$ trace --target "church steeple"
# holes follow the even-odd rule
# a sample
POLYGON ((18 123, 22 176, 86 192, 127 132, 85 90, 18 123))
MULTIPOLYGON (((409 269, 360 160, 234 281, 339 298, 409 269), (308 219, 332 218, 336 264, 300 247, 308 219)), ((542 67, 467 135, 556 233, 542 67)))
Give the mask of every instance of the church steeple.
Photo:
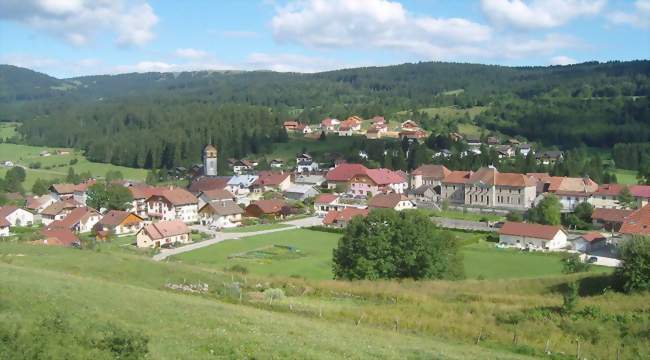
POLYGON ((204 149, 203 153, 204 171, 204 175, 209 176, 217 176, 217 161, 218 151, 213 145, 209 144, 204 149))

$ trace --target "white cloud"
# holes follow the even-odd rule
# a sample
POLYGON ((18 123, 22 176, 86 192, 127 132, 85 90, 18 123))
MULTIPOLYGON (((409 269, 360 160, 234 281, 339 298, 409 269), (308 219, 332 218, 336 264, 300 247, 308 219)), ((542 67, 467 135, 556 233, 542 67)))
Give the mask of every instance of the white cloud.
POLYGON ((227 64, 214 61, 214 62, 209 61, 203 62, 199 61, 193 62, 176 63, 154 60, 147 61, 143 61, 133 64, 120 65, 109 69, 108 73, 115 73, 136 72, 140 73, 151 72, 174 72, 191 71, 214 70, 234 70, 235 68, 227 64))
POLYGON ((550 65, 568 65, 578 63, 576 62, 578 61, 573 58, 567 56, 561 55, 550 58, 550 65))
POLYGON ((493 23, 503 26, 508 26, 521 29, 527 29, 554 28, 565 24, 571 20, 578 17, 598 14, 604 7, 606 0, 535 0, 526 2, 522 0, 481 0, 481 6, 484 13, 493 23))
POLYGON ((453 53, 458 49, 467 49, 491 38, 492 33, 490 27, 461 18, 439 18, 411 15, 399 2, 384 0, 306 0, 308 1, 291 2, 285 6, 276 8, 276 15, 272 18, 271 26, 275 39, 281 42, 294 43, 321 48, 338 48, 343 47, 366 48, 387 48, 418 53, 434 53, 447 55, 453 53))
POLYGON ((609 22, 616 24, 623 24, 630 25, 641 28, 650 28, 650 0, 637 0, 634 4, 635 12, 628 12, 618 11, 611 13, 608 17, 609 22))
POLYGON ((107 0, 86 1, 82 0, 2 0, 0 4, 0 19, 15 21, 40 31, 43 31, 52 36, 59 37, 77 46, 88 44, 101 31, 114 33, 116 37, 116 43, 123 46, 142 45, 152 40, 154 36, 153 27, 158 23, 158 18, 149 4, 143 1, 107 0))
POLYGON ((522 58, 527 56, 548 55, 552 54, 558 50, 580 46, 580 42, 575 38, 558 34, 549 34, 542 38, 536 39, 530 39, 518 37, 510 37, 503 41, 495 50, 495 55, 500 55, 504 57, 513 59, 522 58))
POLYGON ((245 63, 245 68, 251 70, 270 70, 280 72, 295 72, 310 73, 343 68, 345 65, 328 59, 298 54, 286 53, 278 54, 256 53, 251 53, 248 57, 245 63))
POLYGON ((176 55, 183 58, 196 59, 204 58, 209 56, 209 54, 205 51, 192 48, 180 48, 175 51, 176 55))

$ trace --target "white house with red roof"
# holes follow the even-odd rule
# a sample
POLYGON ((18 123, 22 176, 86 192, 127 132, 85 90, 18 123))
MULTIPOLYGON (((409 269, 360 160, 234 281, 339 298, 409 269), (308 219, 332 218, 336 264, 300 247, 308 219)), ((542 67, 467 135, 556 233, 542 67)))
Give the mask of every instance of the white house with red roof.
POLYGON ((347 190, 353 177, 357 175, 366 174, 368 169, 362 164, 358 164, 342 163, 327 172, 326 176, 327 184, 328 189, 336 189, 337 186, 342 186, 347 190))
POLYGON ((165 245, 169 245, 177 243, 191 243, 191 237, 190 230, 184 222, 180 220, 174 220, 172 221, 163 221, 150 224, 142 228, 136 235, 136 242, 138 247, 149 247, 156 248, 165 245))
POLYGON ((7 220, 5 221, 11 225, 9 226, 30 226, 34 224, 34 214, 28 211, 18 207, 10 205, 7 205, 0 208, 0 219, 7 220))
POLYGON ((598 186, 597 190, 591 195, 587 201, 595 208, 617 209, 625 208, 620 203, 619 205, 618 197, 623 189, 625 188, 625 185, 615 184, 603 184, 598 186))
POLYGON ((341 123, 338 119, 330 118, 329 117, 321 121, 321 130, 328 132, 331 131, 336 131, 341 123))
POLYGON ((630 187, 630 191, 637 201, 637 207, 640 208, 650 203, 650 185, 634 185, 630 187))
POLYGON ((262 193, 268 191, 284 191, 291 186, 291 178, 290 173, 281 172, 273 171, 261 171, 258 173, 258 177, 253 184, 252 187, 253 192, 262 193))
POLYGON ((625 217, 622 225, 619 232, 627 239, 633 236, 650 236, 650 204, 648 204, 632 212, 632 213, 625 217))
POLYGON ((521 248, 557 250, 567 247, 567 234, 560 226, 556 226, 536 224, 521 223, 517 222, 506 222, 499 230, 499 243, 503 245, 521 248))

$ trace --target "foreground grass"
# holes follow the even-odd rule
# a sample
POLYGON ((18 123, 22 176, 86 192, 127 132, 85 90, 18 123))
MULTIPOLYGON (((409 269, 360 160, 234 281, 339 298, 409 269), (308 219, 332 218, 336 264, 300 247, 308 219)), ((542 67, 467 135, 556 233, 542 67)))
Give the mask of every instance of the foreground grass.
MULTIPOLYGON (((40 163, 41 167, 37 169, 26 168, 26 179, 23 185, 26 189, 30 189, 37 178, 48 180, 59 179, 66 177, 68 171, 68 167, 73 167, 76 173, 89 172, 95 177, 101 178, 109 171, 120 171, 126 179, 142 181, 146 178, 147 170, 131 168, 104 163, 97 163, 88 161, 81 152, 70 149, 32 146, 25 145, 9 144, 0 144, 0 159, 5 160, 10 160, 26 167, 33 163, 40 163), (53 155, 46 157, 40 156, 40 152, 45 150, 49 151, 53 155), (69 151, 70 153, 66 155, 57 155, 54 151, 61 150, 69 151), (78 160, 74 165, 70 165, 70 161, 74 159, 78 160)), ((3 176, 7 169, 0 169, 0 176, 3 176)))
POLYGON ((272 223, 268 224, 260 224, 245 226, 230 228, 226 228, 221 231, 229 233, 237 233, 254 232, 259 231, 279 229, 283 228, 290 227, 290 225, 279 223, 272 223))

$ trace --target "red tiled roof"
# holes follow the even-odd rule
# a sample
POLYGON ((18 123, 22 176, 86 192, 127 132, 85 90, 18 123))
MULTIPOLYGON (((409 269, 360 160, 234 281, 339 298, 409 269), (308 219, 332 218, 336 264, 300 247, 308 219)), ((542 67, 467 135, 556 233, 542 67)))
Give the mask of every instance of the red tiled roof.
POLYGON ((605 239, 605 235, 604 237, 601 233, 594 231, 593 231, 582 235, 581 238, 591 243, 592 242, 597 241, 595 240, 605 239))
POLYGON ((198 200, 193 194, 186 190, 181 188, 172 188, 163 190, 161 194, 152 196, 157 197, 161 197, 165 199, 170 203, 175 206, 194 204, 198 203, 198 200))
POLYGON ((452 171, 444 178, 443 182, 447 183, 462 184, 467 183, 468 179, 469 179, 470 173, 469 171, 452 171))
POLYGON ((71 229, 78 223, 86 219, 91 216, 100 214, 97 211, 91 208, 85 207, 79 207, 72 210, 66 217, 61 220, 53 222, 50 226, 53 227, 60 227, 64 228, 71 229), (52 224, 56 223, 56 225, 52 224))
POLYGON ((132 186, 128 188, 132 195, 134 199, 146 199, 154 195, 161 195, 164 188, 159 187, 155 187, 144 185, 146 186, 132 186))
POLYGON ((155 240, 177 235, 188 234, 190 230, 185 223, 180 220, 174 220, 170 221, 164 221, 150 224, 144 227, 141 231, 145 231, 149 236, 153 240, 155 240))
POLYGON ((368 169, 364 166, 360 164, 351 164, 345 163, 340 165, 329 171, 326 175, 326 180, 331 181, 349 181, 353 177, 357 175, 366 174, 368 169))
POLYGON ((650 204, 649 204, 633 212, 625 218, 622 226, 619 233, 633 235, 650 236, 650 204))
POLYGON ((634 186, 630 186, 630 191, 633 196, 637 197, 646 198, 650 199, 650 185, 632 185, 634 186))
POLYGON ((0 219, 4 219, 8 216, 20 208, 16 207, 18 206, 9 205, 7 205, 0 208, 0 219))
POLYGON ((0 218, 0 227, 8 227, 12 224, 9 221, 4 218, 0 218))
POLYGON ((43 196, 31 196, 27 197, 26 202, 25 208, 32 210, 36 210, 37 209, 43 204, 51 199, 49 195, 45 195, 43 196))
POLYGON ((371 208, 388 208, 392 209, 396 207, 400 201, 408 199, 404 195, 395 193, 390 193, 386 194, 378 194, 372 197, 368 205, 371 208))
POLYGON ((289 177, 290 177, 290 173, 277 172, 267 171, 260 171, 257 178, 254 183, 254 185, 267 186, 276 186, 280 184, 284 181, 289 177))
POLYGON ((507 222, 499 229, 499 234, 517 236, 522 236, 540 239, 552 240, 558 231, 563 231, 560 226, 555 226, 547 225, 512 222, 507 222))
POLYGON ((601 184, 595 192, 594 195, 605 196, 618 196, 622 190, 625 186, 618 184, 601 184))
POLYGON ((58 214, 65 209, 72 209, 76 208, 80 206, 80 204, 73 200, 69 199, 55 202, 50 205, 44 209, 41 213, 43 215, 51 215, 53 216, 58 214))
POLYGON ((286 202, 282 200, 278 199, 271 199, 267 200, 258 200, 248 206, 257 206, 263 213, 268 214, 273 214, 279 212, 285 205, 286 207, 286 202))
POLYGON ((191 183, 188 189, 191 193, 197 194, 202 191, 218 189, 223 189, 227 187, 227 184, 231 177, 218 177, 216 178, 202 178, 191 183))
POLYGON ((428 178, 433 178, 437 180, 442 180, 452 172, 443 165, 438 165, 426 164, 428 165, 423 165, 413 171, 411 175, 421 175, 428 178))
POLYGON ((631 214, 633 210, 617 209, 595 208, 592 214, 592 219, 601 221, 605 222, 609 222, 622 223, 625 217, 631 214))
POLYGON ((557 177, 551 177, 549 183, 549 192, 555 192, 559 194, 574 195, 581 193, 586 194, 591 194, 595 192, 598 188, 598 184, 592 180, 588 178, 557 177))
POLYGON ((330 204, 338 199, 338 196, 333 194, 319 194, 314 201, 314 203, 326 204, 330 204))
POLYGON ((121 224, 125 219, 131 215, 138 217, 142 221, 143 219, 139 216, 126 211, 111 210, 105 214, 99 223, 103 225, 110 225, 115 226, 121 224))
POLYGON ((346 208, 340 211, 331 211, 327 213, 323 221, 324 225, 330 225, 336 222, 342 222, 340 221, 349 222, 354 216, 361 216, 366 217, 370 211, 367 209, 359 209, 349 207, 351 208, 346 208))
POLYGON ((370 179, 378 185, 386 185, 405 182, 405 179, 398 173, 394 171, 387 169, 382 168, 380 169, 368 169, 366 173, 370 179))
POLYGON ((57 184, 52 184, 51 187, 56 193, 61 194, 70 194, 76 192, 86 192, 87 188, 95 184, 96 180, 91 179, 78 184, 65 183, 57 184))
POLYGON ((71 230, 63 228, 56 228, 48 227, 41 230, 41 234, 45 239, 41 243, 48 245, 71 246, 75 243, 79 243, 81 241, 79 239, 71 230))

